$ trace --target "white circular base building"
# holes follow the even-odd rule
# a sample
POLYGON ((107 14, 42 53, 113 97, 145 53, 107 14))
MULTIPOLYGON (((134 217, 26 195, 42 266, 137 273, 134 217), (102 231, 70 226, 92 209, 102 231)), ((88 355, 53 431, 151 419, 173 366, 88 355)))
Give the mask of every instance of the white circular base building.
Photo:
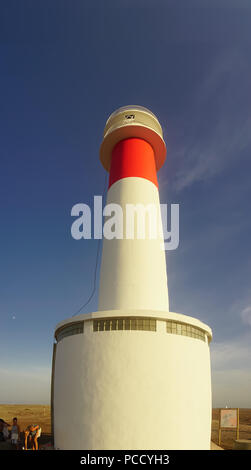
POLYGON ((175 313, 159 311, 137 311, 137 317, 133 311, 112 311, 94 313, 71 318, 57 325, 55 336, 57 340, 55 351, 55 366, 53 374, 53 394, 54 444, 56 449, 87 449, 92 450, 111 449, 210 449, 211 425, 211 380, 209 346, 211 331, 208 326, 191 317, 175 313))

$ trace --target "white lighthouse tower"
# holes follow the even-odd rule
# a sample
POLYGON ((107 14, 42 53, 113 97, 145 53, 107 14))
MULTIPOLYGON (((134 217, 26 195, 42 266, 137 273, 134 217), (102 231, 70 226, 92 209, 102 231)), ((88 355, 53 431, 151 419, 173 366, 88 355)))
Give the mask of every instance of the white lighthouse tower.
POLYGON ((157 173, 165 161, 166 150, 161 127, 156 116, 147 109, 139 106, 129 106, 118 109, 110 116, 106 124, 100 151, 100 158, 104 168, 109 172, 109 186, 106 203, 120 209, 124 217, 120 236, 115 238, 104 238, 100 278, 98 311, 65 320, 56 326, 52 376, 52 409, 55 449, 157 449, 210 449, 211 423, 211 380, 209 344, 212 337, 211 329, 199 320, 182 314, 170 312, 169 308, 165 253, 163 249, 163 235, 161 229, 155 237, 151 231, 151 224, 145 224, 144 237, 139 234, 139 220, 135 221, 136 208, 155 208, 156 218, 160 220, 160 210, 157 173), (129 205, 133 217, 125 219, 129 205))

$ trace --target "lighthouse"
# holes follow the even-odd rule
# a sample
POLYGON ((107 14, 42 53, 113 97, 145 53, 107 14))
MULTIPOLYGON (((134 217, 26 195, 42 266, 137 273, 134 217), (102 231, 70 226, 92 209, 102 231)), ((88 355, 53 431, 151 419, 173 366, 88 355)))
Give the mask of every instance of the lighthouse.
POLYGON ((109 183, 106 204, 112 210, 118 209, 122 215, 119 236, 104 237, 100 272, 98 311, 69 318, 56 325, 52 373, 52 417, 55 448, 64 449, 112 450, 169 449, 210 449, 211 423, 211 378, 209 345, 212 338, 212 330, 199 320, 190 316, 170 311, 165 257, 157 175, 166 160, 166 149, 161 126, 156 116, 146 108, 139 106, 125 106, 112 113, 106 123, 100 150, 100 159, 104 169, 109 173, 109 183))

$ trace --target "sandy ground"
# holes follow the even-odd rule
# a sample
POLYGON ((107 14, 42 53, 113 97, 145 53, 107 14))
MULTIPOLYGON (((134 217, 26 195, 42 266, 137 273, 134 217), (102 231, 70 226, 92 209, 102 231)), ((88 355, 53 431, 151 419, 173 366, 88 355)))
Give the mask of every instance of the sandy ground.
MULTIPOLYGON (((11 424, 13 417, 17 417, 21 432, 30 424, 39 424, 42 429, 42 434, 40 440, 40 447, 43 448, 46 444, 50 442, 51 436, 50 405, 0 405, 0 418, 4 419, 7 423, 11 424)), ((240 439, 251 439, 251 409, 240 409, 240 439)), ((211 446, 212 450, 219 450, 218 445, 218 429, 219 409, 213 409, 212 420, 212 444, 211 446)), ((236 431, 222 431, 221 447, 224 449, 232 449, 236 435, 236 431)), ((0 443, 0 450, 7 449, 12 449, 11 445, 8 443, 0 443)))
POLYGON ((225 450, 223 448, 218 446, 217 444, 212 441, 211 442, 211 450, 225 450))

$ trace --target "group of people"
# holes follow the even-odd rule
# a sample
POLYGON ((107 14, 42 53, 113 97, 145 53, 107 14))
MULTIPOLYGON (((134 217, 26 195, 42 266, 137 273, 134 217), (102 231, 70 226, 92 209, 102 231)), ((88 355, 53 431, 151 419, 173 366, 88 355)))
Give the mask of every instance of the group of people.
POLYGON ((12 426, 2 419, 0 419, 0 441, 6 441, 10 439, 11 440, 11 444, 15 445, 17 447, 20 436, 20 428, 17 422, 16 416, 13 420, 12 426), (10 431, 8 428, 11 426, 11 427, 10 431))
MULTIPOLYGON (((11 443, 16 449, 20 449, 20 427, 17 421, 16 416, 13 420, 12 426, 0 418, 0 441, 5 441, 10 439, 11 443), (8 428, 11 427, 10 431, 8 428)), ((28 426, 24 431, 24 445, 23 449, 28 451, 28 446, 34 450, 38 450, 38 439, 41 435, 41 426, 34 424, 28 426)))

